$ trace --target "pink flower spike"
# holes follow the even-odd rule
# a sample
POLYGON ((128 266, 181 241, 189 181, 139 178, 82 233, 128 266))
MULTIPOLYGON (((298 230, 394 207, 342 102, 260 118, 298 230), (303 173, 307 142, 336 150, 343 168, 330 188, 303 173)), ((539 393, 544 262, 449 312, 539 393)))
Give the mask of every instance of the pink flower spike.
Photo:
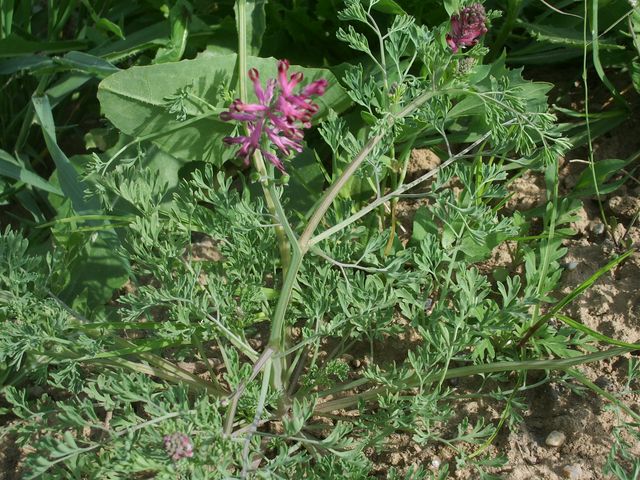
POLYGON ((453 53, 457 53, 460 47, 465 47, 472 46, 478 43, 478 38, 487 32, 486 21, 486 14, 484 8, 479 2, 462 9, 459 13, 451 17, 451 33, 446 36, 446 41, 453 53))
POLYGON ((277 168, 284 172, 284 164, 276 154, 280 153, 284 156, 289 156, 293 151, 302 152, 303 129, 311 127, 311 118, 320 108, 311 100, 312 96, 323 95, 329 83, 324 79, 319 79, 304 87, 300 93, 294 95, 294 90, 303 79, 303 74, 299 72, 289 75, 289 62, 281 59, 278 63, 278 78, 268 80, 263 90, 257 69, 249 70, 248 75, 253 84, 258 103, 245 103, 237 99, 229 106, 229 110, 220 115, 221 120, 226 121, 234 120, 246 123, 247 134, 234 137, 226 137, 223 141, 229 145, 240 145, 236 156, 248 163, 254 152, 260 151, 264 157, 277 168))
POLYGON ((194 454, 194 446, 189 436, 178 432, 176 432, 163 437, 163 441, 166 453, 175 462, 176 462, 184 458, 192 458, 194 454))

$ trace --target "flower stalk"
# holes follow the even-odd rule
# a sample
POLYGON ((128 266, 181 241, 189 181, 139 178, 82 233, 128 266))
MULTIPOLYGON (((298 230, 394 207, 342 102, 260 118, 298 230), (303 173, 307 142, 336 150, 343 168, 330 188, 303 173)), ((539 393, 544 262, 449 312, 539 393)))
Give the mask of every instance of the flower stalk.
MULTIPOLYGON (((248 99, 247 87, 245 73, 247 70, 247 39, 246 26, 247 22, 246 7, 246 0, 237 0, 238 53, 239 87, 240 100, 246 103, 248 99)), ((283 271, 283 277, 285 277, 291 261, 291 257, 290 246, 287 240, 282 226, 277 225, 275 230, 283 271)), ((267 172, 265 164, 259 152, 255 152, 250 158, 254 168, 259 174, 261 178, 267 178, 267 172)), ((275 203, 266 185, 262 182, 262 187, 263 193, 267 207, 271 214, 275 215, 275 203)))

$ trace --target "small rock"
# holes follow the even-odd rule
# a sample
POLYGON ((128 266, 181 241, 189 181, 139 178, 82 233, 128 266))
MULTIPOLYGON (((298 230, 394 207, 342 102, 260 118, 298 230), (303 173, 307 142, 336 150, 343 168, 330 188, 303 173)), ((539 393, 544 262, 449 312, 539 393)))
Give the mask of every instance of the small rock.
POLYGON ((571 271, 576 269, 578 265, 578 262, 574 261, 571 261, 566 263, 566 269, 571 271))
POLYGON ((596 385, 601 388, 609 391, 613 390, 611 381, 607 376, 603 375, 601 375, 594 381, 595 385, 596 385))
POLYGON ((597 222, 598 223, 593 223, 591 227, 591 231, 596 235, 602 235, 605 231, 605 226, 603 223, 597 222))
POLYGON ((431 462, 431 465, 433 469, 439 469, 440 465, 441 465, 441 461, 438 457, 434 457, 431 462))
POLYGON ((583 477, 583 473, 582 469, 580 465, 575 464, 573 465, 566 465, 562 470, 564 478, 567 478, 573 480, 579 480, 583 477))
POLYGON ((640 209, 640 199, 630 196, 615 196, 610 198, 608 202, 608 206, 614 214, 620 218, 630 218, 634 216, 640 209))
POLYGON ((563 432, 557 431, 550 432, 545 441, 546 445, 553 447, 559 447, 563 445, 566 439, 566 435, 563 432))

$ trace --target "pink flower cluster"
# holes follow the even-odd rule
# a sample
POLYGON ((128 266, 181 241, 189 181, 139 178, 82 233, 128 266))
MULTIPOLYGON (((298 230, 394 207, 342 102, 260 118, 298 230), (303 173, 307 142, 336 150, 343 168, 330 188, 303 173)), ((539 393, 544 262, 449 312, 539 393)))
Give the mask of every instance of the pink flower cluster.
POLYGON ((446 36, 447 43, 454 54, 462 47, 472 46, 478 43, 478 38, 487 32, 486 21, 486 16, 484 8, 481 4, 477 3, 462 9, 459 13, 451 17, 451 33, 446 36))
POLYGON ((266 89, 262 88, 258 71, 250 68, 248 75, 253 84, 258 103, 244 103, 238 98, 231 104, 228 111, 221 114, 221 120, 226 121, 234 120, 246 122, 248 134, 225 138, 224 143, 241 145, 236 155, 248 162, 255 151, 259 150, 265 158, 283 172, 285 171, 282 161, 271 150, 270 145, 283 155, 288 157, 293 151, 302 152, 303 128, 310 128, 312 116, 319 110, 318 105, 312 102, 311 97, 323 95, 327 86, 327 80, 321 79, 313 82, 303 88, 300 93, 294 95, 294 89, 303 79, 303 74, 299 72, 288 75, 289 63, 286 59, 278 62, 278 78, 267 80, 266 89))
POLYGON ((177 461, 183 458, 189 458, 193 457, 193 444, 189 436, 178 432, 164 436, 163 441, 166 452, 173 461, 177 461))

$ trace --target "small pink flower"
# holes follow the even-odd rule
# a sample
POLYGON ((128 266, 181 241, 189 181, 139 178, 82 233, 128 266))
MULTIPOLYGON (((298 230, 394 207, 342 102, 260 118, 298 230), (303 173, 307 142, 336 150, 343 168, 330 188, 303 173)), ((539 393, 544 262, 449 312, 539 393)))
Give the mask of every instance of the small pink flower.
POLYGON ((220 117, 224 121, 234 120, 246 123, 249 134, 224 138, 224 143, 241 145, 236 155, 247 162, 257 149, 265 158, 283 172, 285 171, 282 160, 271 151, 270 147, 288 157, 293 151, 302 152, 303 128, 311 128, 311 118, 320 108, 312 101, 310 97, 324 95, 328 82, 324 79, 315 81, 304 87, 300 93, 294 95, 294 90, 303 79, 301 71, 288 76, 289 62, 285 59, 278 63, 278 78, 268 80, 264 89, 261 84, 258 71, 254 69, 249 70, 248 75, 253 84, 258 103, 248 104, 236 99, 220 117))
POLYGON ((177 432, 164 436, 163 441, 166 452, 173 461, 177 461, 183 458, 190 458, 194 456, 192 440, 187 435, 177 432))
POLYGON ((484 8, 481 4, 477 3, 462 9, 459 13, 451 17, 451 33, 446 36, 446 40, 453 53, 457 53, 460 47, 472 46, 478 43, 478 38, 487 32, 486 21, 486 16, 484 8))

